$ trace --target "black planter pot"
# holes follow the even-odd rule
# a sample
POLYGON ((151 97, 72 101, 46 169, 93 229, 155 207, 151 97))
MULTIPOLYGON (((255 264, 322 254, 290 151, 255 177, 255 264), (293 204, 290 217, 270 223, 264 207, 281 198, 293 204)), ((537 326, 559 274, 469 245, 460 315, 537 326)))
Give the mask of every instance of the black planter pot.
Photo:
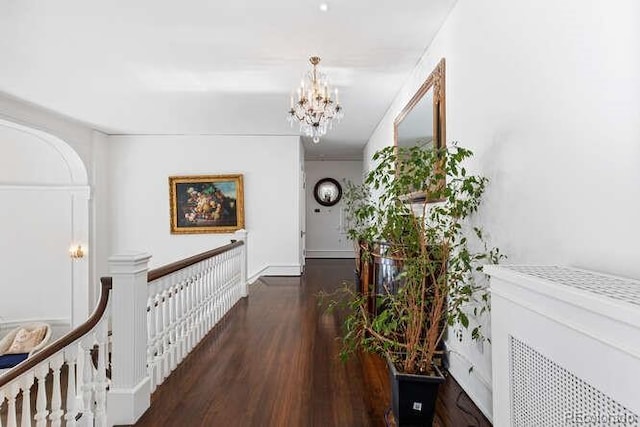
POLYGON ((418 375, 399 373, 391 361, 387 359, 388 370, 392 389, 392 409, 398 427, 431 427, 435 413, 435 407, 439 385, 445 381, 444 377, 437 367, 433 366, 437 375, 431 376, 418 375))
POLYGON ((361 279, 359 270, 355 269, 354 272, 354 276, 355 290, 360 293, 362 293, 364 292, 361 279))

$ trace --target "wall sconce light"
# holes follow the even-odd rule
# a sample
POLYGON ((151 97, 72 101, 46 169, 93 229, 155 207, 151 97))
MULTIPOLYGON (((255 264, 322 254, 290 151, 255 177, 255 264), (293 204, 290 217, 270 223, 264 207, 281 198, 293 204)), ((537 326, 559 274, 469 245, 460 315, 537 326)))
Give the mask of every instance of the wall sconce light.
POLYGON ((82 247, 83 246, 79 244, 77 245, 71 245, 70 249, 69 250, 70 257, 75 260, 77 260, 81 259, 85 256, 85 252, 82 247))

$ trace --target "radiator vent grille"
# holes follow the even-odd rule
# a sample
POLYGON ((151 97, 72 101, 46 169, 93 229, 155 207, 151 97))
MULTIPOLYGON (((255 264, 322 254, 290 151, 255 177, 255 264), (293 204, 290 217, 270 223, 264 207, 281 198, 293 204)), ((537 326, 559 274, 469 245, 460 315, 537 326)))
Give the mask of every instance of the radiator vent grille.
POLYGON ((600 391, 514 337, 510 336, 510 373, 512 426, 518 427, 561 426, 575 426, 579 425, 600 426, 608 425, 617 426, 638 426, 639 416, 600 391))
POLYGON ((563 285, 583 290, 607 297, 638 305, 640 305, 640 282, 632 280, 609 276, 592 272, 557 266, 505 266, 506 269, 540 278, 563 285))

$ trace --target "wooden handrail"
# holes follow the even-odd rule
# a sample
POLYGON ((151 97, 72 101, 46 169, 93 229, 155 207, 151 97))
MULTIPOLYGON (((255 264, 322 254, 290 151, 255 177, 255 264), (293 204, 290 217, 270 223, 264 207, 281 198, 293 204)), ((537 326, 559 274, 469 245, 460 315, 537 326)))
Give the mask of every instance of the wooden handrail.
POLYGON ((165 276, 195 264, 204 260, 221 254, 229 251, 244 244, 244 241, 233 241, 231 243, 221 247, 198 254, 166 265, 150 271, 148 273, 148 282, 151 282, 165 276))
POLYGON ((4 386, 66 347, 89 332, 93 328, 98 324, 104 314, 108 304, 110 291, 112 288, 112 277, 101 277, 101 293, 99 302, 91 316, 82 324, 51 344, 47 346, 39 352, 19 364, 13 369, 5 374, 4 376, 0 375, 0 388, 4 386))

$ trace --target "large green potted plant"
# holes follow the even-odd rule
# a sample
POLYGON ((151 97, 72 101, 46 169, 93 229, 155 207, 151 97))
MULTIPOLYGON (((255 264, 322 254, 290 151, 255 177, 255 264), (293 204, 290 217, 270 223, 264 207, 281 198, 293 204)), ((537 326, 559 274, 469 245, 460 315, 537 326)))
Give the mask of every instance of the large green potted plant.
MULTIPOLYGON (((348 214, 358 226, 348 229, 348 235, 364 249, 360 255, 370 261, 372 257, 385 256, 397 261, 399 286, 391 286, 366 293, 345 286, 346 298, 332 299, 330 306, 345 304, 349 309, 344 325, 342 356, 346 357, 358 348, 380 354, 387 359, 391 375, 394 414, 399 425, 431 425, 438 385, 444 379, 437 366, 443 352, 443 341, 448 325, 459 331, 470 327, 469 314, 478 315, 487 308, 487 295, 476 279, 483 263, 496 263, 501 257, 498 249, 487 247, 481 228, 470 226, 470 216, 477 211, 488 179, 468 173, 463 164, 473 153, 453 143, 449 148, 429 149, 419 146, 408 148, 385 147, 372 156, 377 166, 367 174, 361 191, 352 194, 373 195, 347 206, 348 214), (435 391, 421 391, 421 385, 435 383, 435 391), (418 397, 403 398, 403 392, 416 392, 418 397), (481 302, 470 309, 472 300, 481 302)), ((479 340, 482 336, 480 326, 471 329, 471 336, 479 340)))

